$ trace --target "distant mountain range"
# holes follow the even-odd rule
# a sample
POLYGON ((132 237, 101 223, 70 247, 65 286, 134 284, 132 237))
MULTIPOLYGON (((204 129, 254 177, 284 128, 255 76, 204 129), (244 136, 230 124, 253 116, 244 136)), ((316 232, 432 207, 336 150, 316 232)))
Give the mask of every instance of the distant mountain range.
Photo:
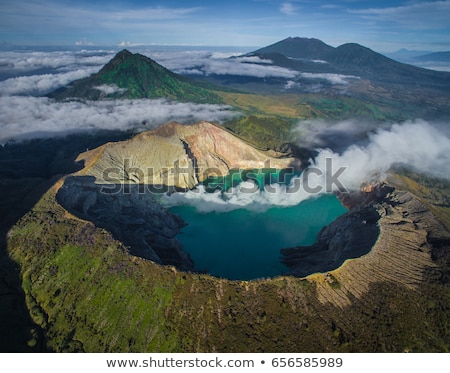
POLYGON ((450 72, 430 70, 396 61, 361 45, 353 43, 344 44, 338 47, 333 47, 317 39, 291 37, 237 58, 232 56, 228 62, 242 65, 249 64, 250 68, 239 69, 239 75, 225 72, 219 73, 210 72, 190 77, 177 74, 165 68, 150 58, 140 54, 122 50, 97 73, 83 79, 77 80, 47 95, 59 100, 77 99, 88 100, 108 99, 165 98, 179 101, 201 103, 227 103, 240 108, 239 102, 218 92, 233 89, 244 93, 277 95, 285 93, 300 94, 317 94, 336 97, 341 96, 351 97, 364 105, 376 105, 371 109, 375 112, 381 107, 388 115, 402 113, 423 117, 448 115, 450 95, 450 72), (262 76, 252 75, 252 66, 260 68, 264 71, 281 71, 288 74, 262 76), (246 76, 241 71, 248 71, 246 76))
POLYGON ((350 75, 375 82, 400 85, 450 90, 450 74, 448 73, 434 71, 398 62, 370 49, 355 43, 344 44, 335 48, 317 39, 301 38, 294 38, 290 37, 281 41, 248 54, 247 56, 257 56, 261 58, 271 60, 276 65, 296 70, 300 72, 350 75))
POLYGON ((446 62, 450 62, 450 51, 446 51, 444 52, 436 52, 418 56, 417 56, 413 58, 419 61, 427 61, 446 62))
POLYGON ((134 54, 125 49, 120 52, 97 73, 87 78, 77 80, 49 94, 49 97, 61 100, 76 98, 94 100, 105 98, 126 98, 130 99, 141 98, 167 98, 182 101, 218 103, 222 100, 210 90, 203 87, 198 83, 188 78, 174 73, 147 57, 138 53, 134 54))
POLYGON ((408 63, 412 63, 415 61, 421 61, 426 62, 430 61, 441 62, 450 62, 450 51, 430 52, 432 51, 421 51, 415 50, 401 49, 394 52, 386 53, 384 54, 388 57, 398 61, 408 63))
POLYGON ((383 54, 388 57, 398 61, 403 62, 412 58, 432 53, 432 51, 418 50, 411 50, 404 48, 401 49, 393 52, 388 52, 383 54))
POLYGON ((263 55, 273 53, 279 53, 289 58, 298 59, 314 60, 323 59, 335 49, 318 39, 310 38, 290 37, 288 38, 263 48, 256 50, 248 55, 263 55))

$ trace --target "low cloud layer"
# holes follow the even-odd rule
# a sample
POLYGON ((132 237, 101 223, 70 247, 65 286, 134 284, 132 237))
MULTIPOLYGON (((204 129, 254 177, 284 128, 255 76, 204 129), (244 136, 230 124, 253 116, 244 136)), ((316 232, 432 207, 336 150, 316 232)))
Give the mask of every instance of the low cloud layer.
MULTIPOLYGON (((117 51, 92 49, 90 50, 79 50, 3 51, 0 57, 0 145, 12 139, 19 140, 40 137, 46 137, 99 129, 122 130, 147 130, 172 120, 187 124, 202 120, 221 122, 237 114, 228 106, 171 102, 163 99, 157 100, 111 100, 91 102, 58 102, 41 96, 46 94, 75 80, 86 77, 97 72, 112 59, 117 51)), ((99 85, 97 89, 107 94, 124 91, 116 85, 99 85)), ((170 51, 166 51, 166 57, 173 55, 170 51)), ((218 54, 217 59, 226 55, 218 54)), ((135 50, 144 54, 149 54, 143 51, 135 50)), ((177 51, 178 56, 185 55, 177 51)), ((178 62, 183 61, 180 56, 178 62)))
POLYGON ((168 51, 153 53, 149 50, 148 55, 162 65, 180 74, 199 75, 229 75, 248 76, 262 78, 273 77, 291 79, 296 77, 298 73, 290 69, 272 65, 272 61, 260 58, 256 56, 246 57, 239 57, 234 55, 234 53, 215 53, 207 51, 166 52, 168 51))
POLYGON ((73 51, 2 51, 0 58, 0 73, 5 72, 17 75, 36 70, 45 69, 53 69, 63 71, 77 70, 83 67, 100 67, 107 63, 114 55, 115 51, 109 50, 95 50, 89 51, 85 50, 73 51))
POLYGON ((219 105, 184 103, 171 102, 163 99, 153 100, 144 99, 138 100, 114 100, 89 102, 56 102, 47 98, 35 97, 11 96, 9 97, 0 97, 0 143, 4 143, 12 139, 18 140, 39 137, 48 137, 98 129, 119 130, 128 130, 132 129, 145 130, 153 128, 169 121, 175 120, 185 124, 205 120, 221 122, 237 114, 229 106, 219 105))
POLYGON ((104 85, 95 86, 94 89, 96 89, 107 95, 112 95, 110 94, 118 93, 120 94, 125 92, 129 89, 119 87, 115 84, 102 84, 104 85))
MULTIPOLYGON (((43 51, 39 52, 27 51, 5 51, 0 57, 0 95, 4 96, 19 95, 31 95, 35 96, 44 95, 75 80, 86 77, 99 71, 101 67, 111 60, 117 51, 104 50, 82 51, 43 51)), ((261 78, 274 78, 296 79, 298 72, 282 67, 274 66, 270 60, 265 60, 255 56, 251 57, 237 57, 243 52, 213 52, 205 50, 189 50, 185 51, 165 49, 167 50, 150 49, 143 47, 132 47, 133 52, 141 53, 153 59, 170 70, 180 74, 191 75, 230 75, 247 76, 261 78)))
POLYGON ((334 85, 346 85, 350 82, 348 81, 355 79, 359 79, 359 77, 351 75, 347 75, 328 73, 300 73, 299 76, 300 77, 308 79, 318 79, 325 80, 334 85))
POLYGON ((75 80, 83 78, 99 71, 103 65, 107 63, 114 55, 113 51, 94 50, 92 51, 23 51, 5 51, 0 54, 0 96, 25 95, 30 95, 37 96, 44 95, 75 80))
MULTIPOLYGON (((296 79, 304 79, 320 81, 326 81, 328 84, 340 86, 344 86, 348 85, 351 81, 356 79, 360 79, 359 77, 351 75, 347 75, 330 73, 311 73, 301 72, 296 75, 296 79)), ((298 88, 303 86, 302 82, 294 80, 288 80, 283 89, 290 90, 288 89, 298 88)))
MULTIPOLYGON (((265 210, 275 206, 292 206, 310 198, 315 198, 323 194, 338 191, 358 190, 364 182, 383 180, 389 169, 395 165, 404 165, 426 174, 436 177, 450 179, 450 134, 438 126, 422 121, 415 121, 402 124, 394 124, 387 129, 381 129, 369 135, 366 145, 352 145, 340 154, 328 149, 321 149, 309 169, 300 176, 293 178, 290 185, 273 184, 264 191, 260 191, 252 182, 242 183, 225 193, 207 193, 202 186, 186 193, 175 193, 163 198, 168 205, 190 205, 195 206, 199 212, 225 212, 242 208, 258 211, 265 210)), ((342 132, 350 122, 340 125, 342 132)))
POLYGON ((86 68, 70 72, 55 74, 47 74, 26 76, 22 76, 8 79, 0 82, 0 96, 26 95, 39 96, 44 95, 70 83, 75 80, 87 77, 99 70, 95 68, 86 68))

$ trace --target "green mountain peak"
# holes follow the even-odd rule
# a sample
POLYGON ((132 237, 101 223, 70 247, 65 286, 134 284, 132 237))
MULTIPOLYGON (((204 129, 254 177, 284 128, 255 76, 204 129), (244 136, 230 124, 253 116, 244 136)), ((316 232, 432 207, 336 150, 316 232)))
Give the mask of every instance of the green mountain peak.
POLYGON ((202 87, 195 81, 174 73, 159 64, 150 58, 138 53, 134 54, 125 49, 118 53, 97 73, 87 78, 74 81, 67 86, 59 89, 49 94, 50 97, 60 100, 75 99, 84 99, 93 100, 113 98, 125 98, 129 99, 148 98, 164 98, 182 101, 213 103, 220 103, 221 99, 212 91, 202 87))

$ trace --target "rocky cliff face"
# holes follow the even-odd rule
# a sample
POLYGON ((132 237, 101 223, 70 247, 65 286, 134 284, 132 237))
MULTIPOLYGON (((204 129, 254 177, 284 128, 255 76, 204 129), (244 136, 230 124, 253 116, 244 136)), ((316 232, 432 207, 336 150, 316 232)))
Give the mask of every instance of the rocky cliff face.
POLYGON ((304 277, 314 273, 327 272, 335 269, 341 266, 347 259, 356 258, 368 253, 378 238, 379 232, 378 221, 380 216, 377 210, 371 206, 363 206, 355 209, 341 216, 320 231, 317 242, 310 246, 299 246, 294 248, 282 249, 283 261, 287 266, 291 268, 290 274, 300 277, 304 277))
POLYGON ((424 283, 437 276, 442 280, 442 268, 449 264, 450 233, 416 197, 410 193, 383 184, 352 196, 346 196, 345 200, 353 207, 350 211, 322 230, 318 236, 318 241, 311 246, 294 248, 283 250, 285 263, 290 267, 293 275, 302 276, 316 272, 323 272, 308 277, 316 282, 319 300, 326 303, 345 305, 351 304, 353 298, 359 298, 368 292, 371 286, 377 283, 386 283, 412 290, 416 290, 424 283), (357 259, 344 261, 345 254, 349 258, 361 256, 357 259), (328 272, 332 267, 337 270, 328 272))
POLYGON ((175 237, 179 232, 184 223, 178 216, 171 213, 159 204, 151 193, 142 193, 136 185, 128 186, 119 193, 115 193, 101 185, 95 184, 93 177, 74 176, 67 178, 57 193, 57 201, 73 214, 111 232, 114 237, 125 244, 131 254, 160 264, 173 265, 182 270, 194 270, 194 264, 189 255, 182 250, 182 245, 175 237))
POLYGON ((78 174, 94 176, 97 183, 106 184, 140 184, 172 187, 182 189, 190 189, 211 175, 224 176, 228 174, 230 169, 277 168, 286 168, 294 163, 294 158, 283 158, 281 154, 271 151, 263 152, 247 144, 223 129, 208 122, 201 122, 191 126, 184 125, 173 122, 164 125, 155 130, 143 133, 126 142, 110 143, 91 151, 82 154, 77 160, 85 162, 85 168, 78 174))

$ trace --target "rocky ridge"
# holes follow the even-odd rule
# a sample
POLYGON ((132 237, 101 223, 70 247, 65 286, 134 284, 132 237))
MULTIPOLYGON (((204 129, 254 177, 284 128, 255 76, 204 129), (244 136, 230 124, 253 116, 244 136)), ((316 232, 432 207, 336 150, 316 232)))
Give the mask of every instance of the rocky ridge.
POLYGON ((308 272, 324 272, 307 277, 316 282, 318 299, 323 303, 328 303, 342 307, 350 305, 357 298, 361 298, 368 293, 371 286, 377 283, 390 283, 397 286, 401 285, 410 290, 417 290, 421 284, 431 281, 437 276, 442 279, 442 275, 436 274, 448 265, 450 242, 450 233, 440 221, 411 193, 399 190, 386 184, 374 188, 369 192, 361 192, 357 198, 359 203, 348 212, 326 227, 319 233, 317 242, 310 247, 300 247, 283 250, 285 263, 290 267, 293 275, 301 276, 308 272), (344 253, 360 254, 360 258, 340 262, 344 253), (437 250, 448 254, 436 262, 437 250), (328 268, 334 267, 338 269, 328 272, 328 268), (320 255, 322 262, 317 261, 320 255))
POLYGON ((210 176, 226 176, 231 169, 287 168, 295 163, 294 158, 285 158, 282 154, 271 151, 261 151, 244 142, 222 128, 208 122, 203 121, 193 125, 184 125, 174 122, 168 123, 154 130, 142 133, 128 141, 116 143, 109 143, 96 149, 81 154, 77 161, 83 161, 86 167, 77 174, 95 176, 97 184, 140 184, 172 187, 178 189, 192 189, 210 176))

